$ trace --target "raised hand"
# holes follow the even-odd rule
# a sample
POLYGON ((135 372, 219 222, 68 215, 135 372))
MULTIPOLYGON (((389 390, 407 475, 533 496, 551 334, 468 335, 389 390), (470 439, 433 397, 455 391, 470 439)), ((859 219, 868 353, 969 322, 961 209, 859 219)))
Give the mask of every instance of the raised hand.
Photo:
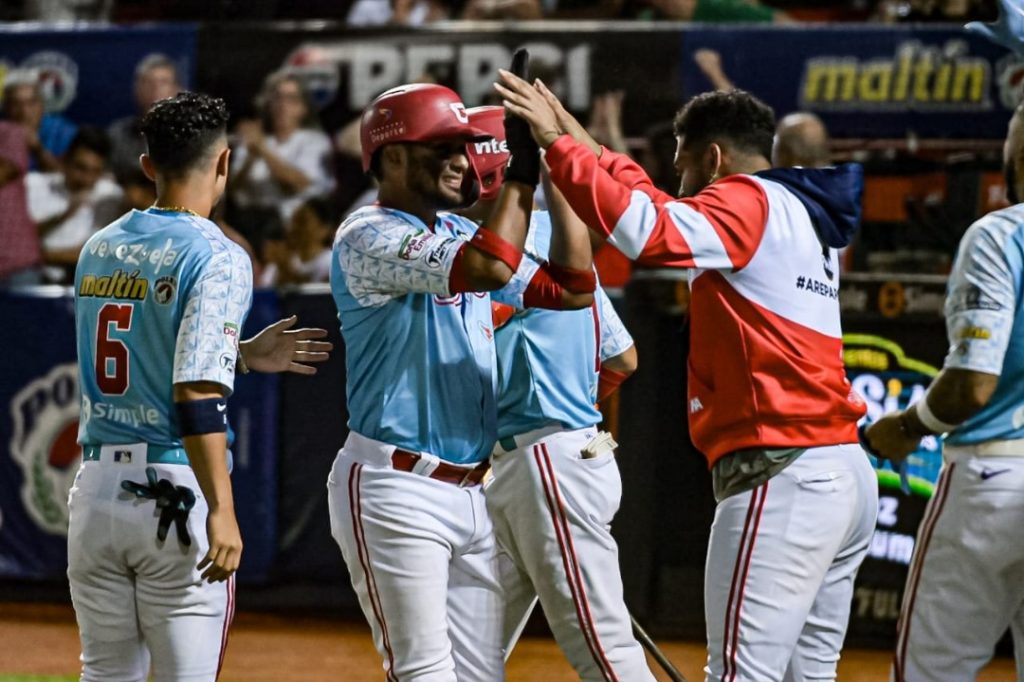
POLYGON ((546 148, 566 131, 559 126, 557 116, 543 95, 526 81, 509 71, 499 69, 500 82, 495 83, 495 88, 502 96, 504 105, 507 111, 521 118, 529 124, 532 137, 540 147, 546 148))
POLYGON ((1024 4, 1019 0, 998 0, 999 14, 995 23, 988 23, 973 21, 965 25, 966 30, 977 33, 1006 48, 1024 57, 1024 4))

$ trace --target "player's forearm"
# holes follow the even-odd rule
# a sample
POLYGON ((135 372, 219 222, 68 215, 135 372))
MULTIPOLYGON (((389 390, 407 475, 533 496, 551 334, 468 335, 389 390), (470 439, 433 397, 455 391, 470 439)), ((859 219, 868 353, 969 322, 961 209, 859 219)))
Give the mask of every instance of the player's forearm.
POLYGON ((461 255, 461 267, 470 290, 481 291, 498 289, 505 285, 514 275, 517 258, 521 258, 529 216, 532 211, 533 199, 533 189, 524 184, 512 182, 505 184, 499 196, 498 203, 487 223, 478 230, 479 234, 465 246, 461 255), (483 240, 483 231, 488 232, 498 240, 483 240))
POLYGON ((544 187, 548 202, 553 227, 549 253, 550 262, 562 267, 582 271, 590 271, 593 266, 593 256, 588 228, 572 210, 561 191, 551 182, 549 175, 544 175, 544 187))
MULTIPOLYGON (((947 368, 942 371, 931 384, 923 400, 927 400, 927 410, 938 420, 952 426, 957 426, 976 414, 986 405, 994 391, 998 382, 998 376, 969 370, 947 368)), ((923 423, 919 413, 922 406, 918 403, 907 409, 904 417, 910 430, 922 436, 937 432, 923 423)))
POLYGON ((184 437, 183 441, 191 466, 211 512, 219 510, 233 510, 233 496, 229 472, 227 466, 227 438, 223 432, 184 437))

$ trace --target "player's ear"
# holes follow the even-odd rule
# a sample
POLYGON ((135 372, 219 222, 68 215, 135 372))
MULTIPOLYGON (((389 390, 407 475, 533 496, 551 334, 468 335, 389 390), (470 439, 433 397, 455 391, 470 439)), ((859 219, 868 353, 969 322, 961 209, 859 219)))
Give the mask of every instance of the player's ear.
POLYGON ((719 178, 723 162, 723 152, 722 148, 719 144, 712 142, 708 146, 703 159, 707 178, 707 183, 710 184, 719 178))
POLYGON ((140 165, 145 176, 150 180, 154 182, 156 181, 156 170, 151 159, 148 154, 144 153, 139 156, 140 165))
POLYGON ((230 148, 225 147, 220 153, 217 158, 216 165, 216 172, 217 176, 227 176, 230 168, 230 148))

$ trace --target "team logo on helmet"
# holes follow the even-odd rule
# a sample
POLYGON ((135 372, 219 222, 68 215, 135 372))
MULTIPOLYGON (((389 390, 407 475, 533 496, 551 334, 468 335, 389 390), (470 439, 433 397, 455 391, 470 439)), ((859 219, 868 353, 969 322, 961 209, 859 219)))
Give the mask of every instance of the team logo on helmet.
POLYGON ((469 125, 469 117, 466 111, 464 104, 460 102, 456 102, 448 104, 449 107, 459 122, 465 125, 469 125))
POLYGON ((77 443, 79 404, 78 373, 76 363, 66 363, 53 368, 46 376, 32 380, 14 395, 9 407, 14 427, 9 449, 13 460, 21 467, 23 476, 21 495, 24 506, 29 516, 45 531, 57 535, 67 535, 69 513, 67 500, 81 457, 81 450, 77 443))
POLYGON ((378 113, 383 116, 385 121, 390 121, 393 115, 393 110, 389 108, 383 107, 378 107, 378 113))

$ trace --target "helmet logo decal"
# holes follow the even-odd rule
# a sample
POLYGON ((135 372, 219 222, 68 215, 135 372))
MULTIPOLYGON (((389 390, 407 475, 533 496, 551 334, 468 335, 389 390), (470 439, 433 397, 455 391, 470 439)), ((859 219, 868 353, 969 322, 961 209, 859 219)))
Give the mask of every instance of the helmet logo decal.
POLYGON ((469 125, 469 118, 464 105, 460 101, 455 103, 449 103, 449 107, 459 122, 465 125, 469 125))
POLYGON ((390 121, 393 115, 393 110, 383 107, 378 107, 378 113, 383 116, 385 121, 390 121))

